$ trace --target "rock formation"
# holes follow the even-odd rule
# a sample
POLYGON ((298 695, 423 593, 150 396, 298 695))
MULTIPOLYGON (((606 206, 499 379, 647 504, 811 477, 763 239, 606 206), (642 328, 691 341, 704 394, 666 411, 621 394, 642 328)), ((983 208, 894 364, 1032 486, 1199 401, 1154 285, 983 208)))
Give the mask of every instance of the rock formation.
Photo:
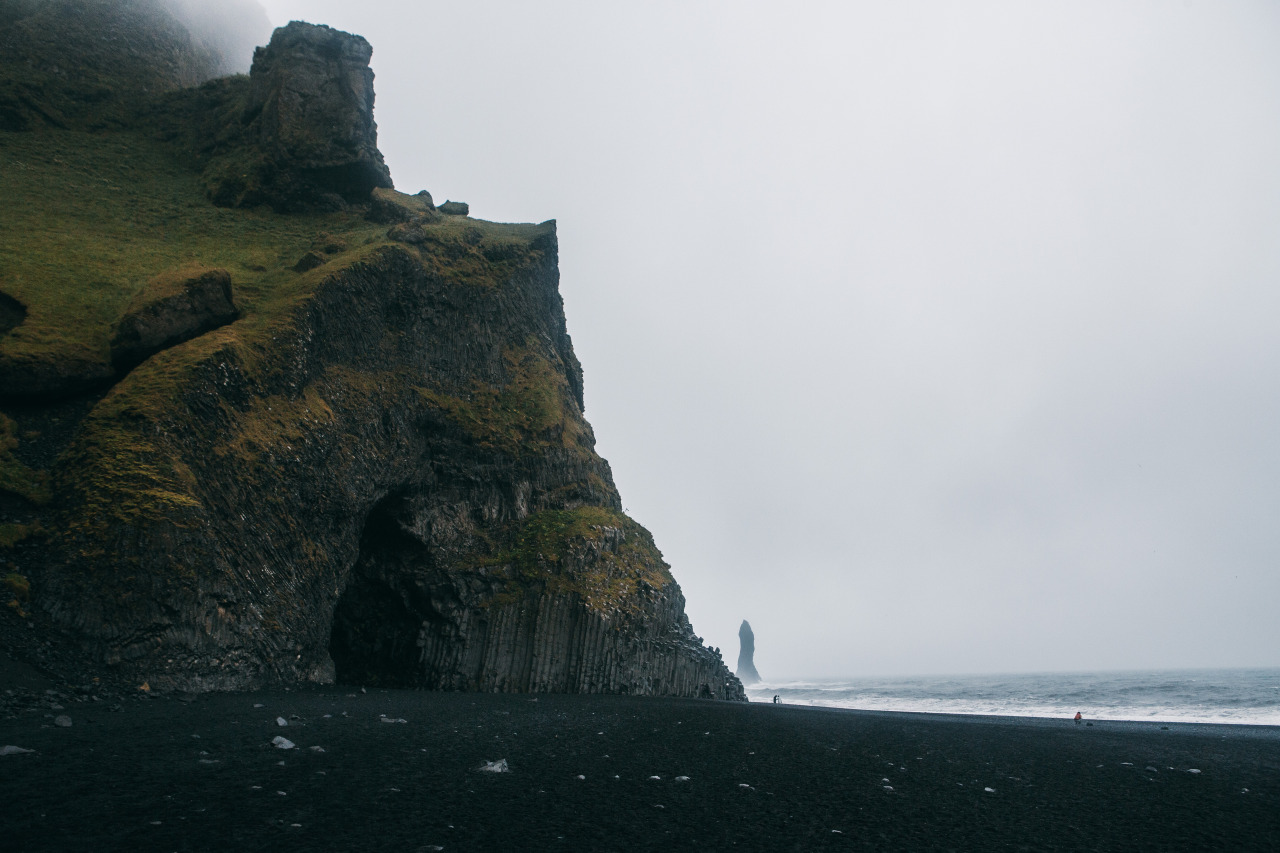
POLYGON ((225 270, 188 269, 159 276, 129 305, 118 324, 111 342, 111 363, 117 371, 127 370, 159 351, 191 339, 232 321, 238 316, 233 301, 230 274, 225 270))
POLYGON ((99 165, 140 194, 154 183, 165 192, 120 208, 118 217, 83 218, 77 242, 64 250, 37 216, 0 230, 1 286, 12 295, 10 330, 0 335, 0 362, 100 374, 112 387, 65 401, 36 387, 18 406, 0 399, 0 560, 30 588, 23 606, 44 632, 66 631, 105 674, 163 689, 206 690, 331 681, 468 690, 616 692, 742 699, 742 686, 688 624, 682 593, 648 532, 628 518, 583 413, 582 374, 568 335, 559 294, 556 224, 503 225, 437 212, 428 195, 395 194, 373 141, 367 42, 326 28, 295 24, 278 32, 255 60, 253 85, 220 81, 151 100, 141 123, 104 134, 57 131, 58 158, 39 154, 48 142, 32 133, 0 135, 0 158, 25 157, 6 216, 25 215, 24 199, 66 199, 90 207, 111 203, 113 184, 64 177, 68 159, 83 171, 99 165), (330 195, 342 201, 305 217, 209 205, 200 182, 252 153, 270 152, 253 191, 279 211, 330 195), (193 144, 211 124, 210 112, 246 119, 206 149, 193 144), (333 108, 292 102, 302 92, 321 94, 333 108), (93 290, 94 300, 68 299, 78 283, 93 290), (313 139, 331 121, 335 138, 313 139))
POLYGON ((373 114, 374 95, 373 74, 369 64, 373 49, 365 39, 327 27, 296 21, 276 31, 267 46, 256 50, 251 70, 247 114, 256 124, 257 143, 270 169, 266 192, 277 207, 292 209, 341 206, 343 202, 367 201, 374 187, 392 187, 391 176, 378 149, 373 114))
POLYGON ((761 680, 753 662, 754 652, 754 635, 748 620, 743 620, 739 630, 740 650, 736 673, 739 680, 745 685, 755 684, 761 680))

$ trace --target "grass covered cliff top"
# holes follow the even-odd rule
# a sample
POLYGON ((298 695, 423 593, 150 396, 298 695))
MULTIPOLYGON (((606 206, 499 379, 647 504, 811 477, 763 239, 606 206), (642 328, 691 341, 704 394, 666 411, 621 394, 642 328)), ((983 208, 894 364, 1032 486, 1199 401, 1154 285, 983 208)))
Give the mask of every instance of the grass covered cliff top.
POLYGON ((180 163, 167 147, 138 133, 46 130, 0 135, 0 264, 0 290, 26 306, 26 320, 0 339, 0 357, 17 360, 54 360, 70 358, 106 363, 112 328, 130 302, 156 275, 196 264, 230 271, 238 306, 247 317, 270 310, 272 302, 297 289, 301 278, 291 267, 319 242, 360 246, 383 239, 385 228, 364 221, 355 213, 280 216, 267 210, 217 208, 205 198, 198 173, 180 163))
MULTIPOLYGON (((340 264, 360 257, 372 247, 388 244, 386 225, 367 222, 359 208, 341 212, 277 214, 266 207, 247 209, 214 206, 206 197, 200 173, 165 144, 140 131, 85 131, 44 128, 37 131, 0 133, 0 291, 25 307, 26 318, 0 339, 0 364, 27 361, 108 363, 112 329, 130 303, 155 277, 193 266, 228 269, 245 332, 250 332, 315 285, 319 275, 293 269, 302 257, 312 251, 340 264)), ((426 227, 423 261, 442 273, 483 285, 493 285, 493 259, 514 255, 547 230, 547 226, 503 225, 462 217, 445 217, 426 227)))

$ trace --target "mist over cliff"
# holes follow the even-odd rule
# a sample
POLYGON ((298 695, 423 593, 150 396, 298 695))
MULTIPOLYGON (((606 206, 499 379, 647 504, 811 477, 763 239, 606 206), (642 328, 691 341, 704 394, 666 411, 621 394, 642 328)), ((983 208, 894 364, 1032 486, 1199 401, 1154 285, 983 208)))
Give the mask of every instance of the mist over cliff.
POLYGON ((266 43, 272 30, 266 11, 257 0, 219 0, 215 2, 203 2, 199 0, 160 0, 187 29, 195 40, 207 46, 222 59, 218 69, 220 74, 245 73, 249 71, 255 48, 266 43))

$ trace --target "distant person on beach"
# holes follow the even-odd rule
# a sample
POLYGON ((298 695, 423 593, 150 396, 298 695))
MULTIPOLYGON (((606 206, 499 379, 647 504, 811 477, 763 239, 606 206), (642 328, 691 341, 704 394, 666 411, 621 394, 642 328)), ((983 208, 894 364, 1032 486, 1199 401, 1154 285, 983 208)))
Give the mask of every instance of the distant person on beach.
POLYGON ((772 700, 774 704, 778 704, 779 702, 779 695, 775 695, 772 700))
POLYGON ((1082 714, 1078 711, 1073 719, 1078 726, 1082 721, 1082 714))

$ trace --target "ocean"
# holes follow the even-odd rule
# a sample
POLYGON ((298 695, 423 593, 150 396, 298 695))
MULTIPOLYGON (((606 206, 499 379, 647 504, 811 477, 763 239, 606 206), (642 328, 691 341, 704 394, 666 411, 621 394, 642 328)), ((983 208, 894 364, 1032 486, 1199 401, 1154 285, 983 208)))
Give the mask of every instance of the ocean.
POLYGON ((1115 720, 1280 725, 1280 668, 1226 669, 1011 674, 797 681, 765 681, 747 688, 748 698, 754 702, 768 702, 777 694, 784 703, 841 708, 955 714, 1072 718, 1079 711, 1086 720, 1115 720))

